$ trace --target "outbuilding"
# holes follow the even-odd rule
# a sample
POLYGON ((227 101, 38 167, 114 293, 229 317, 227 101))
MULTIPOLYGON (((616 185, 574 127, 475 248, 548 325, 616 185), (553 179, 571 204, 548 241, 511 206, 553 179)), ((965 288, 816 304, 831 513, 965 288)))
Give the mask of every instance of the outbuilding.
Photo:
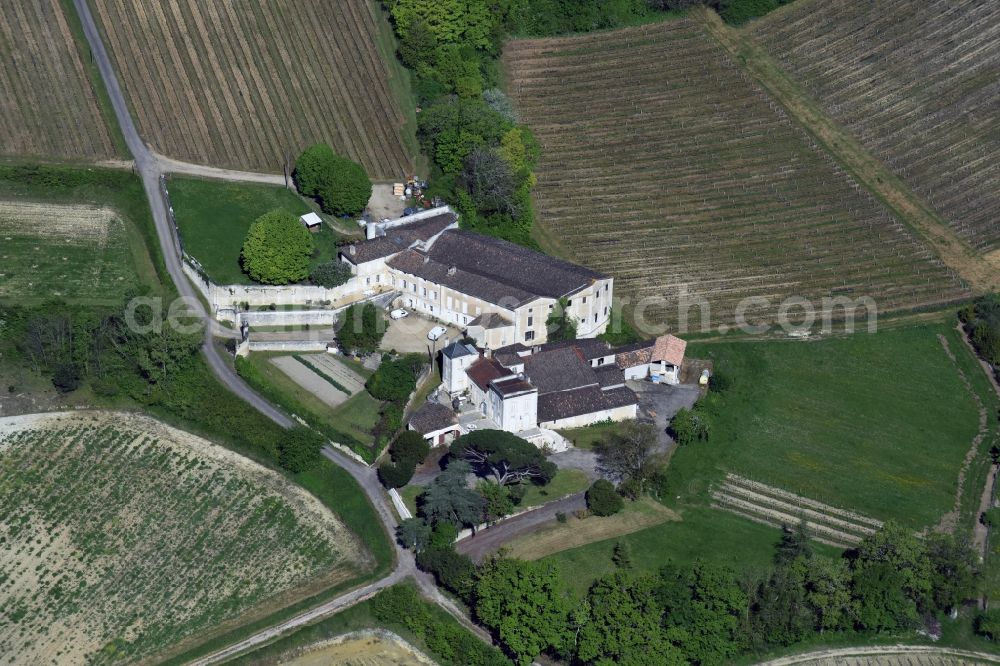
POLYGON ((300 220, 309 231, 314 233, 320 231, 322 223, 322 220, 318 214, 314 212, 311 212, 300 216, 300 220))

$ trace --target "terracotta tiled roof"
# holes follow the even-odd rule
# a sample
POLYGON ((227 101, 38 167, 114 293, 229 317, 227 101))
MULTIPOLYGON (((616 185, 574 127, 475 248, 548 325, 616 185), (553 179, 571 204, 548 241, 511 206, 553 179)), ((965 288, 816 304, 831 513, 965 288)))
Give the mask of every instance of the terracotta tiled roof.
POLYGON ((573 346, 537 353, 524 357, 525 374, 530 381, 538 387, 540 393, 570 390, 590 385, 597 386, 599 383, 592 369, 573 346))
POLYGON ((463 269, 438 262, 423 253, 409 248, 388 260, 387 266, 408 274, 483 300, 490 303, 507 307, 520 305, 535 299, 535 295, 521 289, 504 284, 492 278, 468 272, 463 269))
POLYGON ((474 382, 479 388, 485 391, 488 387, 490 382, 496 379, 510 375, 509 371, 493 359, 481 358, 471 365, 466 372, 470 380, 474 382))
POLYGON ((657 338, 652 351, 652 362, 664 361, 678 367, 682 365, 686 348, 687 342, 672 335, 665 335, 657 338))
POLYGON ((541 297, 558 298, 570 295, 588 286, 595 280, 607 278, 603 274, 506 241, 472 232, 455 229, 441 234, 434 243, 428 253, 432 260, 478 275, 484 276, 503 284, 509 289, 519 290, 541 297))
POLYGON ((524 379, 515 377, 514 378, 493 382, 493 386, 503 396, 507 396, 519 393, 528 392, 537 390, 532 384, 524 379))
POLYGON ((595 369, 594 371, 602 388, 605 387, 612 387, 622 385, 626 382, 623 370, 614 365, 607 365, 595 369))

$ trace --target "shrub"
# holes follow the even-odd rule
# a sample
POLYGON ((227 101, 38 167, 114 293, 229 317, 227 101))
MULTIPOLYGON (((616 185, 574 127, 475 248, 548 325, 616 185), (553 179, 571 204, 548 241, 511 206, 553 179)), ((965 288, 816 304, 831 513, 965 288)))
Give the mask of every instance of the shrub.
POLYGON ((377 308, 371 302, 363 305, 354 305, 346 310, 337 330, 337 338, 344 349, 360 354, 371 353, 377 349, 385 333, 384 320, 377 308))
POLYGON ((588 508, 594 515, 601 516, 609 516, 618 513, 624 506, 624 500, 616 491, 614 487, 609 481, 603 479, 599 479, 591 485, 586 494, 586 500, 588 508))
POLYGON ((293 176, 299 192, 304 195, 316 198, 324 212, 337 215, 355 215, 363 210, 371 197, 372 185, 363 168, 358 164, 346 158, 336 155, 327 144, 316 144, 306 149, 297 160, 293 176))
POLYGON ((316 466, 320 459, 320 451, 325 441, 322 436, 308 428, 300 426, 295 428, 287 433, 278 444, 279 464, 287 470, 293 473, 303 472, 316 466))
POLYGON ((241 258, 243 270, 254 280, 266 284, 280 285, 304 280, 309 274, 309 263, 313 248, 313 242, 310 234, 294 215, 285 211, 276 210, 259 217, 251 226, 242 249, 241 258))
POLYGON ((412 460, 417 465, 421 464, 429 453, 430 449, 430 445, 420 433, 411 430, 407 430, 400 434, 394 442, 391 449, 392 455, 394 461, 412 460))
POLYGON ((416 379, 418 370, 423 361, 422 355, 412 354, 396 359, 392 359, 387 355, 383 357, 383 361, 376 372, 367 380, 366 387, 371 395, 377 399, 404 404, 416 387, 416 379))
POLYGON ((333 260, 316 267, 309 276, 310 281, 315 285, 327 288, 331 288, 343 285, 350 280, 352 274, 349 266, 344 262, 337 260, 333 260))
POLYGON ((557 512, 556 515, 557 522, 562 523, 566 523, 568 519, 567 514, 564 512, 557 512))
POLYGON ((52 382, 56 389, 63 393, 69 393, 79 388, 82 383, 82 372, 79 366, 70 362, 64 362, 56 366, 52 379, 52 382))
POLYGON ((389 488, 400 488, 406 485, 411 479, 415 470, 415 465, 412 460, 407 460, 394 463, 389 461, 385 461, 378 466, 378 476, 383 485, 389 488))
POLYGON ((991 640, 996 640, 1000 639, 1000 609, 991 609, 977 616, 975 622, 975 632, 980 635, 984 636, 991 640))
POLYGON ((701 441, 709 440, 710 429, 707 421, 697 410, 681 409, 670 422, 669 433, 679 445, 686 445, 701 441))
POLYGON ((985 525, 992 528, 1000 527, 1000 508, 991 508, 984 512, 981 517, 981 522, 985 525))
POLYGON ((434 575, 437 583, 466 601, 470 601, 475 581, 476 567, 470 558, 455 551, 453 543, 445 547, 433 546, 426 548, 417 555, 417 563, 420 568, 434 575))

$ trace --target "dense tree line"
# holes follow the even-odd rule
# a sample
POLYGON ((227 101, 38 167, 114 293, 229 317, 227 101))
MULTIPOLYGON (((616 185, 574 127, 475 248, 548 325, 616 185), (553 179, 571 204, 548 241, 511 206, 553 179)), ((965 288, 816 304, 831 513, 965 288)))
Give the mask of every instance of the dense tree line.
POLYGON ((208 372, 199 353, 203 338, 201 320, 182 316, 176 317, 177 326, 166 320, 158 308, 159 299, 138 302, 129 297, 119 306, 102 308, 75 306, 57 300, 32 307, 0 307, 0 354, 20 361, 39 374, 50 377, 56 389, 67 393, 88 385, 98 399, 112 402, 129 399, 157 413, 206 426, 211 430, 227 434, 237 446, 261 460, 277 464, 295 473, 316 465, 323 438, 306 428, 284 431, 219 386, 208 372))
POLYGON ((959 318, 980 356, 996 368, 1000 363, 1000 297, 996 294, 989 294, 979 298, 959 311, 959 318))
MULTIPOLYGON (((435 573, 438 582, 468 602, 480 624, 490 629, 513 660, 526 664, 544 652, 573 664, 720 664, 741 655, 791 645, 819 634, 873 634, 918 629, 927 618, 947 614, 973 593, 976 572, 974 553, 968 545, 949 536, 935 535, 922 539, 897 525, 889 524, 837 560, 814 555, 804 527, 786 528, 770 570, 751 571, 699 560, 691 568, 667 564, 655 573, 633 571, 627 546, 616 546, 611 572, 595 581, 581 601, 571 598, 564 576, 553 564, 494 557, 478 567, 450 547, 455 528, 426 530, 409 542, 420 550, 417 562, 435 573)), ((981 617, 981 633, 996 632, 996 614, 981 617)))

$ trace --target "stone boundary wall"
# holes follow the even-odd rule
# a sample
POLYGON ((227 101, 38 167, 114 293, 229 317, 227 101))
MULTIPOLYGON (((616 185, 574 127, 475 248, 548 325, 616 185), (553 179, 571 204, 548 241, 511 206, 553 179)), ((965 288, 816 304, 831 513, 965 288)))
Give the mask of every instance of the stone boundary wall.
POLYGON ((358 300, 377 295, 377 291, 366 290, 357 278, 353 278, 343 285, 331 289, 309 285, 270 286, 266 285, 217 285, 209 280, 194 264, 186 254, 182 264, 184 272, 210 305, 214 313, 220 310, 238 309, 244 302, 251 307, 297 305, 314 305, 318 307, 328 304, 334 307, 348 304, 349 301, 358 300))

